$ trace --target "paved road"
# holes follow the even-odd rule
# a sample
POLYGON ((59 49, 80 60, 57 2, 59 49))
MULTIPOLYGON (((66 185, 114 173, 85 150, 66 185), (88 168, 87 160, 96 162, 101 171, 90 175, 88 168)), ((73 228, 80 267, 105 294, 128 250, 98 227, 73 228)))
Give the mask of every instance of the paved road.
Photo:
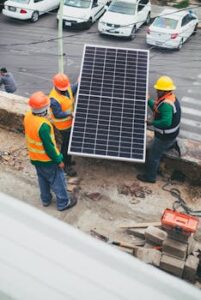
MULTIPOLYGON (((51 77, 57 72, 58 66, 57 39, 56 12, 40 17, 38 22, 34 24, 27 22, 23 22, 6 18, 1 13, 0 18, 0 64, 5 66, 13 73, 17 80, 18 84, 18 94, 28 96, 33 92, 40 89, 48 93, 51 87, 51 77)), ((181 51, 171 51, 155 49, 150 49, 150 68, 149 72, 150 94, 154 95, 153 84, 158 77, 163 74, 167 74, 174 78, 177 88, 177 95, 181 102, 183 110, 182 129, 181 136, 196 139, 201 141, 201 120, 200 116, 201 100, 201 30, 199 30, 183 47, 181 51)), ((143 26, 138 32, 137 36, 134 41, 130 41, 114 38, 103 37, 98 34, 96 23, 87 31, 80 31, 64 30, 64 51, 65 71, 74 82, 79 74, 84 43, 102 45, 142 49, 149 49, 145 42, 146 26, 143 26)))

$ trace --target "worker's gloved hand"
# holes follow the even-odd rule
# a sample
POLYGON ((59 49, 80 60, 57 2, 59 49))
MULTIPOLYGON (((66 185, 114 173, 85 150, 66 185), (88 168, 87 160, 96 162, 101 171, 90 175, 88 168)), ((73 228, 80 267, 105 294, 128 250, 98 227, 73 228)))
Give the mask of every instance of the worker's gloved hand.
POLYGON ((146 121, 147 125, 147 126, 151 126, 152 124, 152 120, 148 120, 146 121))
POLYGON ((62 169, 64 169, 65 166, 63 162, 61 162, 58 166, 62 169))

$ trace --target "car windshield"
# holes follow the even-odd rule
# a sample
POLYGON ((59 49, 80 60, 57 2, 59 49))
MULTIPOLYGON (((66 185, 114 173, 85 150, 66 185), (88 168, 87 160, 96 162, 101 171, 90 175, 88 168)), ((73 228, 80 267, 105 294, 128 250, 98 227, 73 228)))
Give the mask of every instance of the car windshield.
POLYGON ((158 17, 154 20, 153 25, 153 26, 162 28, 167 29, 175 29, 177 27, 178 21, 174 19, 163 17, 158 17))
POLYGON ((64 5, 73 7, 82 8, 89 8, 91 3, 91 1, 89 0, 65 0, 64 3, 64 5))
POLYGON ((118 13, 124 14, 131 15, 135 14, 135 10, 136 6, 134 3, 132 3, 121 1, 115 1, 114 3, 113 1, 109 7, 108 11, 118 13))
POLYGON ((30 2, 30 0, 11 0, 14 2, 25 4, 29 4, 30 2))

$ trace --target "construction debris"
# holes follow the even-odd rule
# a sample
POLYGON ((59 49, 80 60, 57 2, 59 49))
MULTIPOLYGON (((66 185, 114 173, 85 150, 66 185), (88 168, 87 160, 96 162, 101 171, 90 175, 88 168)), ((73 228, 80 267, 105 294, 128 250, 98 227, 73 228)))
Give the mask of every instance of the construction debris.
POLYGON ((128 233, 145 239, 144 247, 140 247, 133 252, 132 254, 146 263, 156 266, 163 270, 193 283, 195 282, 198 275, 197 271, 201 264, 201 244, 195 241, 194 236, 199 224, 199 219, 195 217, 168 209, 166 209, 161 219, 161 228, 157 228, 152 225, 147 227, 146 229, 139 228, 133 229, 127 229, 128 233))

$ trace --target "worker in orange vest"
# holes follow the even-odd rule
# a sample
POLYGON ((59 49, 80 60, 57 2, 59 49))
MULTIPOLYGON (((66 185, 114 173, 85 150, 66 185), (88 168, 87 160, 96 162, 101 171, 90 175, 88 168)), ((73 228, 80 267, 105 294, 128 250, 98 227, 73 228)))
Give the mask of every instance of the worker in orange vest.
POLYGON ((72 167, 75 162, 72 161, 72 157, 68 153, 68 148, 69 142, 72 123, 74 107, 74 96, 77 90, 77 83, 71 86, 69 78, 63 73, 59 73, 54 76, 52 81, 54 86, 49 95, 51 103, 50 106, 51 116, 52 122, 57 129, 58 129, 61 134, 62 138, 61 153, 63 154, 65 167, 64 166, 64 170, 68 176, 77 176, 76 172, 72 167))
POLYGON ((50 189, 55 193, 57 202, 57 210, 62 211, 68 209, 76 205, 77 201, 74 197, 70 198, 67 193, 65 178, 63 168, 64 168, 63 157, 57 148, 55 138, 53 127, 47 117, 50 103, 50 100, 43 92, 39 91, 32 94, 28 102, 31 108, 31 110, 26 113, 24 120, 25 135, 29 156, 31 163, 35 166, 38 178, 41 199, 43 206, 48 207, 51 203, 52 197, 50 189))
POLYGON ((150 98, 148 101, 148 104, 151 109, 153 113, 153 119, 147 121, 147 125, 152 125, 154 128, 154 138, 151 146, 149 155, 146 167, 146 173, 137 175, 137 179, 144 182, 155 183, 156 181, 157 173, 162 155, 168 150, 173 147, 180 152, 176 139, 179 133, 180 127, 181 113, 181 109, 180 104, 178 100, 175 95, 174 91, 176 87, 172 79, 168 76, 161 76, 156 82, 154 86, 156 90, 157 94, 156 100, 150 98))

